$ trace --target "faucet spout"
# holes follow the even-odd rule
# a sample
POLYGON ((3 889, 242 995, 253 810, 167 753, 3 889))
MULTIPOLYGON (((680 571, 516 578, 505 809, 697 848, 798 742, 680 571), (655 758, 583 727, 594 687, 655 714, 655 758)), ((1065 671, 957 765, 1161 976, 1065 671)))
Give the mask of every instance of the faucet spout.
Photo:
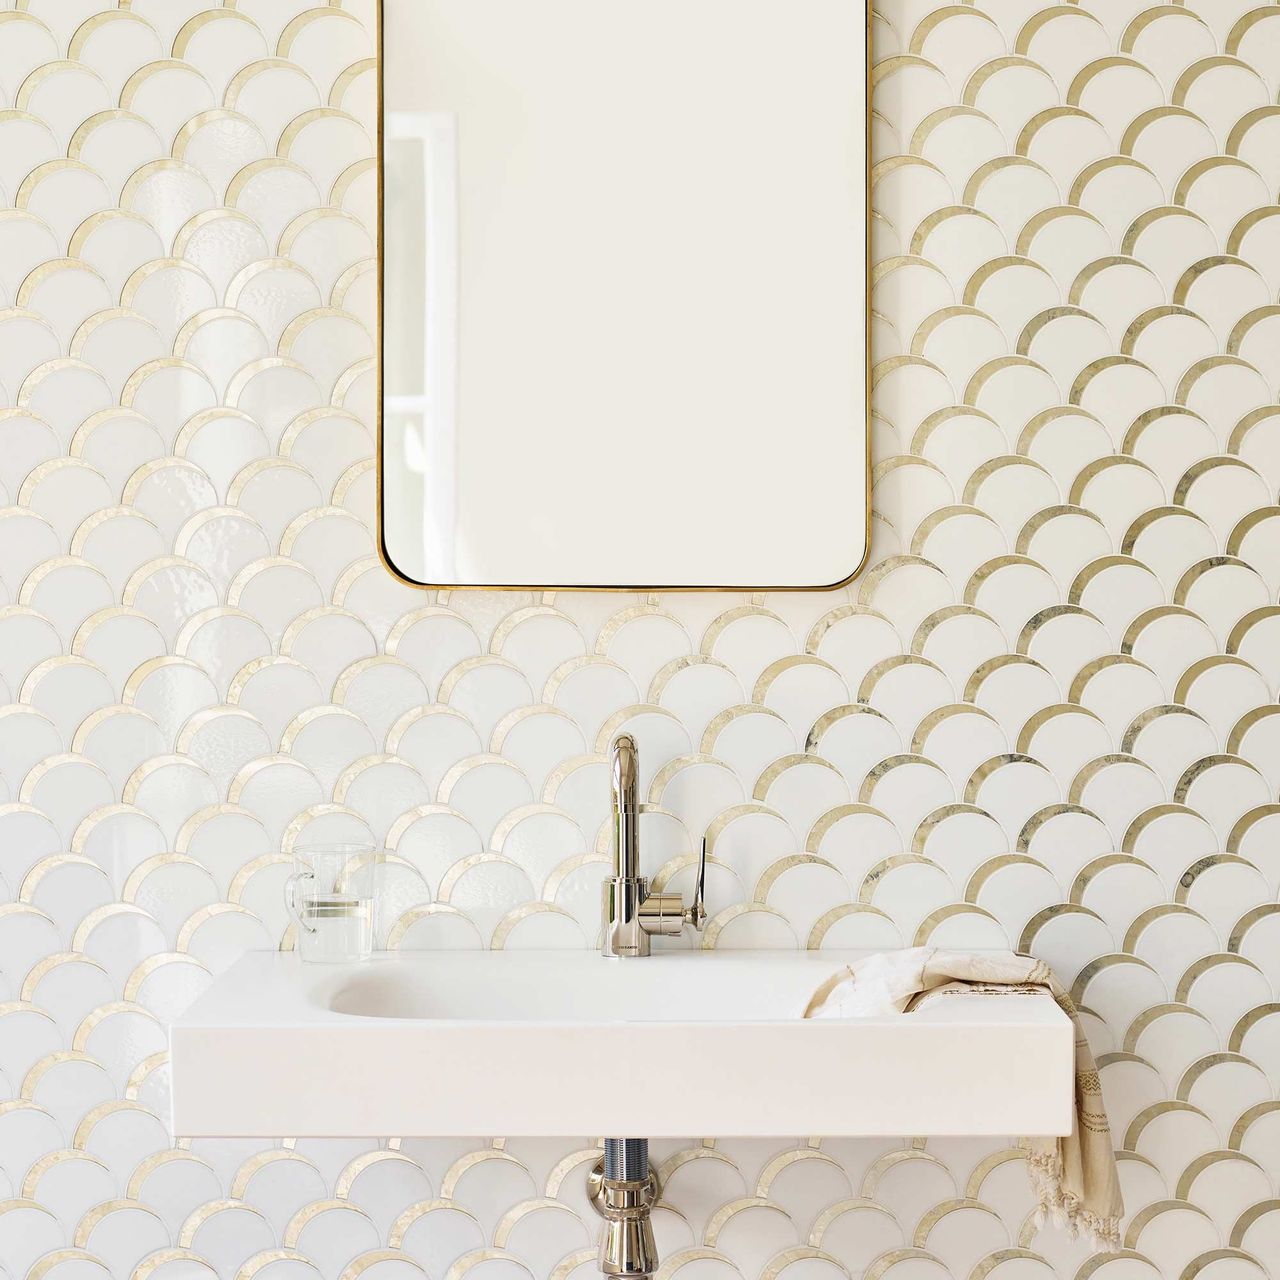
POLYGON ((638 751, 634 738, 624 734, 615 739, 611 748, 611 770, 612 806, 614 821, 613 876, 634 880, 639 878, 638 820, 639 815, 638 792, 638 751))

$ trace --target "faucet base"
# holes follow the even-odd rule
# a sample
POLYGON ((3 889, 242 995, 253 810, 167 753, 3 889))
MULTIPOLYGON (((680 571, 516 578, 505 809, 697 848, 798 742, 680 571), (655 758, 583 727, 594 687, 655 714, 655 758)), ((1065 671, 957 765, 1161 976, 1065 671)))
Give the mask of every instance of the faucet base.
POLYGON ((601 1238, 599 1264, 602 1275, 642 1280, 652 1276, 658 1265, 657 1250, 651 1223, 651 1210, 661 1194, 657 1178, 649 1169, 647 1139, 606 1139, 605 1155, 588 1174, 588 1195, 595 1210, 605 1221, 601 1238))
POLYGON ((611 958, 648 956, 651 951, 650 937, 642 924, 641 907, 648 895, 648 881, 642 878, 615 877, 606 878, 602 887, 602 909, 603 931, 601 945, 602 954, 611 958))

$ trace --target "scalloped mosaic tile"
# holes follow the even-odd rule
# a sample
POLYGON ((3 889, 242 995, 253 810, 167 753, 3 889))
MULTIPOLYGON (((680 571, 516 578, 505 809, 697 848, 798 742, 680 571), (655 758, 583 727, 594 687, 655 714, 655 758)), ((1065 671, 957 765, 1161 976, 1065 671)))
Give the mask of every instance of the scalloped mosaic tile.
POLYGON ((1053 962, 1084 1010, 1116 1132, 1129 1214, 1123 1254, 1099 1260, 1034 1218, 1014 1146, 959 1140, 662 1143, 661 1280, 1179 1280, 1280 1278, 1280 605, 1280 6, 1259 0, 885 1, 875 12, 875 554, 849 591, 808 596, 419 595, 394 584, 373 555, 373 1, 5 0, 0 13, 0 744, 0 1277, 40 1280, 587 1280, 596 1228, 583 1191, 596 1140, 174 1142, 167 1129, 166 1021, 245 948, 292 946, 280 893, 294 839, 375 836, 392 851, 382 935, 390 947, 589 947, 607 848, 604 746, 624 726, 643 744, 646 846, 665 882, 688 889, 699 837, 711 840, 709 947, 1015 945, 1053 962))

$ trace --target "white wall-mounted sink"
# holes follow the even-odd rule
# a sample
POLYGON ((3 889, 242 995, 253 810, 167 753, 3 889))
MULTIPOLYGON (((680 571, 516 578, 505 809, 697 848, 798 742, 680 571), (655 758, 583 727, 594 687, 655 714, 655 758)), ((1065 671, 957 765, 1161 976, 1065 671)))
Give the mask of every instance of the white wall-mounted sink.
POLYGON ((1049 997, 964 995, 933 1002, 918 1013, 843 1021, 804 1021, 801 1015, 813 991, 858 953, 670 951, 641 960, 606 960, 594 952, 401 952, 349 967, 306 966, 290 953, 254 952, 235 962, 171 1028, 174 1132, 181 1136, 705 1136, 1063 1134, 1072 1123, 1073 1041, 1071 1023, 1049 997))

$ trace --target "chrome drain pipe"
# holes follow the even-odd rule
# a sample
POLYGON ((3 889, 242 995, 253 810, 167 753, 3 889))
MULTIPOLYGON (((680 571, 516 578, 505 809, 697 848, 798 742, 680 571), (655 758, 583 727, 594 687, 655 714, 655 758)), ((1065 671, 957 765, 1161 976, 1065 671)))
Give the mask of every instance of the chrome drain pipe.
POLYGON ((605 1139, 603 1157, 593 1168, 588 1179, 588 1193, 595 1210, 605 1221, 600 1244, 599 1265, 601 1274, 608 1277, 626 1277, 636 1280, 651 1277, 659 1264, 651 1219, 651 1211, 659 1196, 658 1180, 649 1168, 648 1139, 605 1139))
POLYGON ((646 1139, 629 1139, 606 1139, 604 1146, 604 1177, 617 1181, 639 1181, 647 1178, 649 1174, 648 1143, 646 1139))

